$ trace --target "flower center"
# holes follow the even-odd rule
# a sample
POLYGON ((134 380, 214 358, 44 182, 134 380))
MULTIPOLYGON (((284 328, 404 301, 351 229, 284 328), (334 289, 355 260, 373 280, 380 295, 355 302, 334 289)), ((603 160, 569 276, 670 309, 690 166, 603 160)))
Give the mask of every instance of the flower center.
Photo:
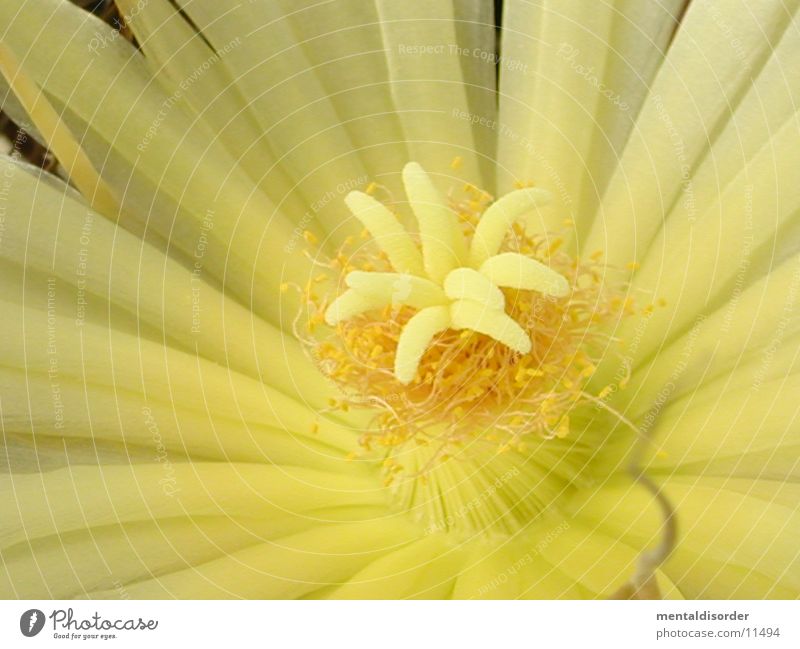
MULTIPOLYGON (((409 479, 438 480, 443 472, 437 468, 453 456, 463 461, 459 472, 473 466, 503 482, 519 481, 521 464, 530 476, 530 455, 535 451, 541 461, 542 443, 550 439, 548 470, 565 465, 555 451, 570 434, 577 407, 592 402, 603 404, 604 390, 594 395, 586 387, 611 339, 604 326, 633 308, 621 293, 604 289, 605 268, 597 256, 582 264, 561 249, 562 238, 549 233, 529 234, 524 219, 549 201, 546 190, 523 187, 492 202, 490 195, 468 185, 460 196, 442 197, 420 165, 410 162, 403 171, 404 186, 418 226, 417 236, 402 227, 400 218, 368 193, 352 192, 344 200, 364 228, 362 243, 349 239, 317 283, 329 282, 329 294, 319 297, 313 284, 306 288, 311 336, 304 336, 321 371, 340 387, 342 395, 332 408, 366 408, 375 414, 373 424, 359 437, 363 454, 380 453, 387 479, 412 508, 416 488, 409 487, 409 479)), ((567 471, 573 478, 580 469, 567 471)))
POLYGON ((422 254, 392 212, 365 193, 353 192, 347 198, 347 205, 372 235, 390 262, 394 272, 368 272, 355 270, 346 274, 345 283, 349 288, 326 309, 325 322, 332 327, 364 313, 385 308, 407 306, 417 311, 402 324, 394 350, 394 377, 405 386, 418 379, 421 358, 439 334, 448 330, 480 333, 524 356, 532 350, 531 336, 506 311, 506 298, 500 287, 539 293, 543 296, 564 297, 570 291, 567 279, 543 263, 518 252, 498 253, 508 228, 528 211, 548 201, 547 193, 538 189, 521 189, 504 197, 489 208, 477 224, 468 251, 458 215, 439 196, 428 176, 418 164, 410 163, 404 170, 404 182, 414 212, 419 223, 422 254))

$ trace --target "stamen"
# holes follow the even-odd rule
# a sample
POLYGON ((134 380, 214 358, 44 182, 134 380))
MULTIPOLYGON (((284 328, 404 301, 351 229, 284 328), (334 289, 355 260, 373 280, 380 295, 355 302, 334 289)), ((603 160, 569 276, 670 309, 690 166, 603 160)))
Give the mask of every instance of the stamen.
MULTIPOLYGON (((479 270, 464 266, 452 267, 464 257, 464 234, 455 211, 444 203, 425 171, 417 163, 408 163, 402 172, 409 198, 420 225, 422 244, 422 262, 429 279, 402 273, 368 272, 351 272, 344 280, 351 290, 332 303, 325 313, 325 322, 331 325, 372 310, 403 305, 419 309, 450 304, 449 325, 458 330, 469 330, 484 334, 519 353, 526 354, 531 350, 531 339, 519 325, 504 312, 505 298, 498 286, 539 291, 546 295, 562 297, 570 290, 566 278, 539 262, 514 252, 486 259, 479 270), (493 283, 491 273, 501 281, 493 283)), ((348 205, 358 212, 356 216, 373 232, 380 232, 389 238, 382 248, 394 266, 416 267, 419 260, 417 249, 394 215, 367 195, 355 192, 348 195, 348 205)), ((544 200, 546 192, 529 189, 518 190, 498 201, 488 209, 475 228, 473 244, 486 221, 489 225, 482 230, 482 245, 497 249, 501 242, 496 240, 498 226, 509 227, 531 202, 544 200)), ((416 349, 420 339, 430 342, 431 337, 414 337, 413 354, 406 356, 401 363, 404 384, 410 382, 416 369, 411 360, 420 358, 426 349, 416 349)))
MULTIPOLYGON (((554 233, 530 234, 514 222, 534 205, 545 203, 546 191, 526 187, 486 207, 492 197, 473 186, 465 186, 463 199, 450 195, 446 212, 440 209, 445 199, 433 196, 433 184, 419 165, 412 163, 404 169, 404 178, 421 230, 421 252, 390 211, 354 192, 348 203, 372 232, 392 233, 392 241, 403 241, 405 259, 418 259, 421 274, 398 270, 397 251, 376 241, 382 254, 349 240, 337 255, 330 269, 342 269, 347 290, 331 303, 307 290, 306 298, 311 310, 306 328, 311 331, 323 321, 336 328, 324 337, 320 332, 306 341, 323 372, 342 388, 341 406, 368 407, 375 414, 375 424, 360 440, 366 450, 379 446, 395 450, 408 443, 430 447, 429 462, 438 463, 470 439, 497 445, 497 452, 522 452, 531 436, 548 439, 569 437, 576 407, 604 400, 610 390, 621 389, 625 376, 614 386, 591 392, 586 385, 613 338, 607 333, 616 318, 636 312, 622 290, 610 290, 601 283, 609 274, 597 257, 580 263, 554 245, 554 233), (478 258, 491 251, 476 267, 464 265, 455 255, 435 257, 431 251, 454 250, 441 241, 475 241, 481 232, 478 258), (499 224, 511 225, 497 239, 499 224)), ((403 463, 394 463, 386 479, 394 479, 403 463)), ((331 277, 330 285, 340 285, 342 277, 331 277)))

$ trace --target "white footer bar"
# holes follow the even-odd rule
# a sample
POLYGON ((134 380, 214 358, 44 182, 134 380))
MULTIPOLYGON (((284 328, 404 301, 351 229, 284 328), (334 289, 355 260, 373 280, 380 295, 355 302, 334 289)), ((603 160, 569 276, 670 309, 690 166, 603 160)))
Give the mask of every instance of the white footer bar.
POLYGON ((705 601, 695 602, 657 601, 630 602, 474 601, 453 602, 369 601, 358 602, 220 601, 123 601, 0 601, 0 647, 90 646, 99 643, 111 647, 176 647, 193 641, 203 647, 216 646, 235 648, 242 646, 402 649, 493 647, 630 647, 711 646, 800 647, 800 601, 705 601))

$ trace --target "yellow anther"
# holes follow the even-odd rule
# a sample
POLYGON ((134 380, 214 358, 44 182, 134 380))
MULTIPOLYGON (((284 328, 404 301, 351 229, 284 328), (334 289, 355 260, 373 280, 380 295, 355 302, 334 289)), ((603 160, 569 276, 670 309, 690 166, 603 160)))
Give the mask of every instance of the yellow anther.
POLYGON ((611 385, 607 385, 597 395, 600 400, 606 399, 610 395, 613 393, 615 388, 611 385))
POLYGON ((560 237, 555 237, 547 249, 548 254, 551 254, 558 250, 563 244, 563 239, 560 237))
POLYGON ((519 382, 523 382, 527 379, 539 378, 545 376, 545 372, 537 369, 524 368, 520 368, 517 372, 515 376, 515 380, 519 382))
POLYGON ((558 438, 562 439, 568 436, 570 431, 570 420, 568 415, 564 415, 561 419, 556 428, 555 433, 558 438))

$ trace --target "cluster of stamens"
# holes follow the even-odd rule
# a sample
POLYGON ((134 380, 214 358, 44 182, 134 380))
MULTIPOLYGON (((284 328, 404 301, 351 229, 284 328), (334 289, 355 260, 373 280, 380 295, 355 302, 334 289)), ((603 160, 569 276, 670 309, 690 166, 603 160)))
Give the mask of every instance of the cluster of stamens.
MULTIPOLYGON (((494 444, 499 452, 524 449, 526 437, 566 437, 570 431, 570 411, 579 404, 603 398, 584 389, 609 341, 602 325, 633 308, 629 300, 604 288, 606 269, 597 256, 581 263, 560 249, 561 236, 528 233, 523 218, 547 202, 548 194, 539 188, 521 188, 497 200, 469 185, 463 197, 444 200, 420 166, 411 162, 404 170, 405 189, 419 226, 419 240, 411 236, 389 209, 366 193, 352 192, 345 202, 365 228, 364 239, 372 239, 379 250, 350 238, 329 265, 334 275, 317 278, 335 288, 321 297, 313 283, 306 288, 308 343, 318 367, 341 388, 343 397, 330 405, 335 408, 367 407, 376 413, 376 422, 359 440, 366 450, 384 446, 391 452, 407 444, 433 445, 435 459, 444 459, 472 441, 494 444)), ((389 460, 388 469, 401 470, 389 460)))

